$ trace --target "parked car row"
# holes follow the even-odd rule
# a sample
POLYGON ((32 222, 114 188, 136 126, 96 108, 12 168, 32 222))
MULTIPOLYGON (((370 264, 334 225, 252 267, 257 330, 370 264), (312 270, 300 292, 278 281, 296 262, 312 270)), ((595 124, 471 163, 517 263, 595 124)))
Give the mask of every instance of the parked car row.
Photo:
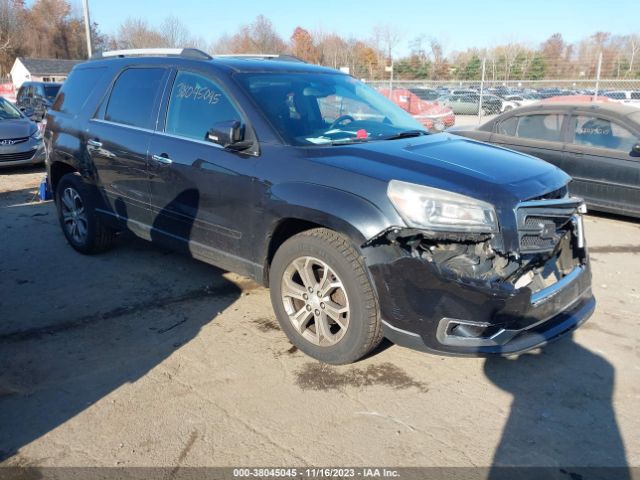
POLYGON ((391 91, 388 89, 379 89, 380 93, 391 100, 397 105, 410 114, 424 126, 426 130, 432 133, 436 133, 451 127, 455 124, 455 116, 453 111, 447 106, 436 101, 429 101, 422 99, 408 89, 394 89, 391 91))
MULTIPOLYGON (((554 87, 533 89, 498 86, 486 88, 482 91, 484 105, 485 101, 491 105, 483 106, 483 113, 487 114, 504 112, 514 108, 530 105, 538 101, 554 97, 561 97, 583 95, 596 97, 595 89, 565 89, 554 87), (501 105, 498 110, 497 106, 501 101, 501 105)), ((481 91, 479 85, 465 88, 445 87, 432 88, 420 87, 413 87, 409 90, 420 98, 429 101, 436 101, 450 106, 456 114, 479 114, 479 98, 481 91), (455 102, 459 105, 449 105, 455 102)), ((597 97, 635 106, 640 107, 640 90, 614 90, 600 89, 597 97)))

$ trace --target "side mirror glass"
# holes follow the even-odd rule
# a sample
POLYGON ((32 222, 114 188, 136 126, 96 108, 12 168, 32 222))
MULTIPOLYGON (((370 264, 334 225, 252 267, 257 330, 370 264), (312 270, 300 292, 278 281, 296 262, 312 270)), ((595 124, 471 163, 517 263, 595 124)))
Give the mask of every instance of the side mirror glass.
POLYGON ((217 122, 206 134, 206 140, 219 145, 225 148, 233 150, 243 150, 251 146, 253 142, 245 141, 244 138, 244 126, 237 120, 217 122))

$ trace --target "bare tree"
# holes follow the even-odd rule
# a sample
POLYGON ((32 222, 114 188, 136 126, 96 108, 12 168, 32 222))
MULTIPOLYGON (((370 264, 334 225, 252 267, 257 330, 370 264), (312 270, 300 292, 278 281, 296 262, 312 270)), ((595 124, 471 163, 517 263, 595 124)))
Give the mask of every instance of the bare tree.
POLYGON ((388 61, 393 62, 393 55, 396 48, 399 44, 403 37, 402 33, 398 29, 387 24, 379 24, 374 27, 373 32, 373 37, 377 47, 386 57, 388 61))
POLYGON ((633 71, 634 67, 634 63, 636 56, 640 50, 640 35, 636 34, 633 34, 626 37, 625 47, 628 55, 628 66, 627 75, 631 75, 633 71))
POLYGON ((162 36, 164 45, 173 48, 202 48, 205 43, 204 39, 190 35, 188 27, 175 16, 169 16, 161 23, 158 32, 162 36))
POLYGON ((149 26, 147 22, 138 18, 129 18, 123 22, 117 32, 116 41, 119 48, 144 48, 163 47, 167 46, 166 39, 156 30, 149 26))

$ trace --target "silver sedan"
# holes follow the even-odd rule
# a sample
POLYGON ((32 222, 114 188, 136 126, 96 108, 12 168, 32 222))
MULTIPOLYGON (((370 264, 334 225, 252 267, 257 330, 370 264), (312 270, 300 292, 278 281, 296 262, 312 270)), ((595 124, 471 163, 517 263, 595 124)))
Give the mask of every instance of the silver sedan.
POLYGON ((6 99, 0 96, 0 167, 6 167, 22 165, 34 165, 44 162, 45 156, 41 131, 36 123, 27 117, 6 99))

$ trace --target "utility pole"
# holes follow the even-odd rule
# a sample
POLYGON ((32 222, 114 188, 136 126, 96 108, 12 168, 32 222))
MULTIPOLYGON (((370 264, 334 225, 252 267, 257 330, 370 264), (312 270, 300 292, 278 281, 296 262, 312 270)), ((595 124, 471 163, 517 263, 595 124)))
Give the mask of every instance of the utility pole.
POLYGON ((84 21, 85 25, 86 40, 87 48, 88 58, 91 58, 92 54, 91 30, 89 11, 88 0, 83 0, 84 21))
POLYGON ((599 54, 598 59, 596 76, 596 80, 595 91, 594 100, 597 100, 599 92, 599 88, 601 72, 602 60, 602 50, 599 54))
POLYGON ((480 125, 482 121, 482 116, 483 112, 482 108, 483 104, 483 99, 485 79, 486 65, 486 58, 483 58, 482 65, 481 81, 480 86, 479 100, 478 121, 478 125, 480 125))

